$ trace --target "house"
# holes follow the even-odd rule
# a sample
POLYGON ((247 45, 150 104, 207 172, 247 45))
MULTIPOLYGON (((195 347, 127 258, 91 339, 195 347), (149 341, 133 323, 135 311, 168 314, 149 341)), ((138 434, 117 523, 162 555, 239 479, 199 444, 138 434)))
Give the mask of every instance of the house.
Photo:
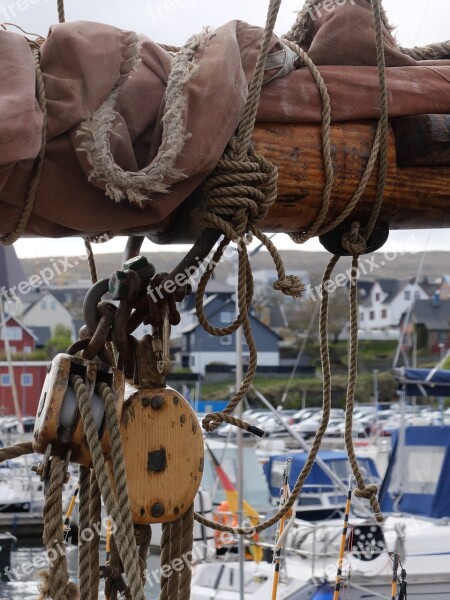
POLYGON ((9 343, 9 349, 12 354, 28 354, 34 351, 36 346, 37 337, 31 329, 27 327, 15 317, 10 315, 5 315, 5 319, 0 325, 0 353, 5 353, 5 338, 9 343))
POLYGON ((57 325, 61 325, 73 332, 73 318, 71 314, 59 300, 55 297, 51 291, 47 290, 40 292, 34 292, 26 296, 27 306, 21 315, 21 319, 28 327, 48 327, 53 337, 57 325))
POLYGON ((12 361, 9 366, 7 362, 0 362, 0 414, 5 415, 15 415, 10 369, 12 369, 20 412, 24 416, 34 416, 37 412, 39 401, 45 378, 47 373, 48 361, 12 361))
POLYGON ((436 292, 432 299, 422 300, 417 300, 412 308, 410 318, 410 324, 414 326, 414 331, 417 335, 417 343, 418 347, 426 347, 433 353, 439 353, 442 349, 446 349, 450 348, 450 299, 446 300, 441 300, 439 292, 436 292))
MULTIPOLYGON (((181 333, 181 367, 189 368, 195 373, 204 374, 207 366, 213 363, 218 364, 236 366, 236 333, 223 337, 213 336, 204 330, 197 320, 183 329, 181 333)), ((281 337, 265 325, 251 313, 249 317, 256 345, 258 349, 258 366, 279 366, 280 361, 278 345, 281 337)), ((233 298, 224 301, 216 296, 212 296, 205 301, 205 313, 208 319, 213 326, 222 328, 232 323, 235 317, 235 304, 233 298)), ((242 348, 244 365, 248 364, 249 356, 249 350, 245 340, 242 348)))
POLYGON ((358 283, 360 305, 359 310, 359 325, 360 329, 367 332, 378 331, 387 331, 400 326, 403 315, 409 310, 416 300, 425 300, 429 298, 422 286, 413 279, 404 280, 388 279, 379 279, 375 281, 362 281, 358 283))

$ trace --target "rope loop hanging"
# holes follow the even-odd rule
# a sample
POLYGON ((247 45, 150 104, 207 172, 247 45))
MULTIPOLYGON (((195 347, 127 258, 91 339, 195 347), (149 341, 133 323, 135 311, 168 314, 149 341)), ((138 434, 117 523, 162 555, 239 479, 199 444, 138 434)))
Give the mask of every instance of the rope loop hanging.
POLYGON ((211 433, 223 422, 227 422, 261 436, 262 431, 231 415, 246 394, 253 380, 257 365, 257 349, 254 341, 248 314, 253 298, 253 277, 247 247, 248 233, 256 236, 269 251, 277 268, 278 278, 274 288, 294 297, 300 296, 303 288, 299 278, 294 276, 287 277, 277 250, 259 229, 256 224, 264 218, 277 197, 277 167, 256 152, 250 144, 262 87, 265 66, 281 0, 271 0, 260 51, 253 76, 249 85, 249 91, 242 118, 235 135, 229 143, 214 172, 204 184, 204 207, 201 219, 204 229, 218 229, 224 236, 211 260, 212 267, 204 273, 199 283, 196 298, 196 309, 200 324, 210 335, 223 336, 230 335, 242 326, 249 349, 249 364, 246 377, 227 407, 221 412, 208 414, 203 421, 203 428, 211 433), (208 320, 204 311, 204 298, 207 284, 230 242, 237 244, 238 262, 238 282, 237 301, 239 313, 231 324, 222 328, 215 327, 208 320))

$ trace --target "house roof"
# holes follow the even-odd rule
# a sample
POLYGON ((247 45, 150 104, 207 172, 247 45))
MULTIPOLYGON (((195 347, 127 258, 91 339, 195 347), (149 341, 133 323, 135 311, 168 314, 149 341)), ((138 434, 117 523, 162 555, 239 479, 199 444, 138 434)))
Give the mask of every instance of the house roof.
POLYGON ((12 320, 20 327, 30 335, 37 341, 37 337, 31 328, 29 328, 15 316, 9 315, 7 314, 2 322, 0 322, 0 328, 10 320, 12 320))
MULTIPOLYGON (((234 311, 235 304, 233 299, 228 299, 223 302, 216 310, 209 314, 208 315, 208 319, 225 309, 230 309, 230 312, 234 311)), ((269 327, 267 326, 254 315, 249 312, 249 319, 255 321, 269 332, 275 337, 281 340, 282 336, 279 335, 269 327)), ((186 334, 191 332, 195 330, 199 327, 201 327, 200 323, 196 321, 182 329, 181 334, 186 334)))
POLYGON ((23 301, 29 305, 25 309, 22 314, 23 315, 27 314, 39 301, 47 295, 51 295, 53 299, 63 306, 64 306, 56 296, 47 288, 46 288, 41 291, 31 292, 28 294, 21 296, 23 301))
POLYGON ((375 284, 379 285, 382 291, 386 296, 382 303, 386 305, 390 304, 397 295, 406 287, 414 281, 409 278, 400 280, 396 279, 381 278, 373 281, 358 281, 358 287, 362 306, 371 306, 371 300, 370 296, 375 284))
POLYGON ((35 337, 36 341, 36 345, 44 346, 51 337, 51 331, 50 327, 46 326, 34 326, 29 328, 33 333, 35 337))
POLYGON ((411 312, 411 318, 415 324, 424 324, 428 330, 433 330, 446 331, 450 330, 450 300, 440 300, 438 301, 426 299, 427 300, 416 300, 411 312))
POLYGON ((17 285, 21 282, 26 280, 24 271, 13 246, 0 246, 0 285, 5 286, 7 290, 17 285))

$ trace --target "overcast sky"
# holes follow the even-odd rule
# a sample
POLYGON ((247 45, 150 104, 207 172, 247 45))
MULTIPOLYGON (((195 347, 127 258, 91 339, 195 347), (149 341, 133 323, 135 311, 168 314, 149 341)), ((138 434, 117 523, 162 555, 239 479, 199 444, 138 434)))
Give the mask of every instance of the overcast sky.
MULTIPOLYGON (((66 20, 91 20, 103 22, 142 33, 160 42, 171 44, 182 44, 191 34, 199 31, 205 26, 217 26, 231 19, 239 19, 260 25, 264 25, 268 1, 264 0, 127 0, 65 0, 66 20)), ((435 41, 442 41, 450 38, 450 0, 384 0, 384 5, 392 24, 397 26, 396 34, 400 44, 406 46, 421 45, 435 41)), ((32 32, 46 36, 49 26, 57 21, 56 0, 0 0, 0 21, 11 21, 32 32)), ((407 250, 416 251, 426 248, 430 249, 450 250, 450 229, 431 232, 414 232, 414 238, 410 237, 411 233, 393 232, 385 248, 389 250, 407 250), (405 243, 406 237, 415 241, 405 243)), ((72 239, 41 241, 22 239, 14 245, 19 256, 41 256, 82 253, 83 241, 72 239)), ((277 34, 284 34, 293 22, 297 11, 303 4, 302 0, 283 0, 276 29, 277 34)), ((95 251, 121 251, 125 242, 122 238, 97 247, 95 251)), ((284 248, 292 247, 286 235, 276 237, 277 245, 284 248)), ((322 248, 316 239, 303 246, 311 251, 322 248)), ((151 249, 150 242, 146 248, 151 249)))

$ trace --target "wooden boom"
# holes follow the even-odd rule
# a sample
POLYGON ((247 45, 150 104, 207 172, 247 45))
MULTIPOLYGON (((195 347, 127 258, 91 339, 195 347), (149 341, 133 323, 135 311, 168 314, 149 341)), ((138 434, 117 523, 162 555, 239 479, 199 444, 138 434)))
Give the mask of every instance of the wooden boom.
MULTIPOLYGON (((418 229, 450 227, 450 115, 422 115, 391 120, 388 141, 388 171, 383 204, 378 222, 382 227, 390 229, 418 229)), ((257 122, 253 136, 255 150, 279 167, 278 198, 265 219, 259 224, 263 231, 290 233, 305 230, 313 224, 320 210, 325 182, 322 153, 322 128, 319 124, 267 123, 257 122)), ((327 223, 343 212, 358 187, 370 155, 377 125, 375 121, 335 123, 331 126, 332 157, 335 177, 327 223)), ((148 237, 157 243, 195 242, 200 232, 198 214, 202 209, 200 187, 183 205, 180 209, 148 233, 148 237)), ((377 163, 363 196, 346 223, 358 221, 364 226, 372 209, 378 181, 378 167, 377 163)))
MULTIPOLYGON (((393 121, 389 133, 389 164, 383 205, 379 221, 393 229, 450 227, 450 115, 427 115, 420 117, 410 117, 393 121), (403 157, 403 164, 413 166, 398 166, 397 154, 403 157), (422 144, 417 144, 417 133, 420 129, 422 144)), ((276 164, 279 170, 278 199, 261 225, 264 231, 279 232, 293 232, 311 226, 320 210, 325 179, 322 157, 321 127, 317 125, 301 124, 268 124, 257 123, 253 137, 257 151, 276 164)), ((353 122, 332 125, 331 133, 333 162, 335 178, 328 220, 341 213, 353 195, 363 174, 372 147, 376 126, 376 122, 353 122)), ((371 210, 376 191, 378 172, 377 165, 362 198, 349 220, 365 223, 371 210)))

